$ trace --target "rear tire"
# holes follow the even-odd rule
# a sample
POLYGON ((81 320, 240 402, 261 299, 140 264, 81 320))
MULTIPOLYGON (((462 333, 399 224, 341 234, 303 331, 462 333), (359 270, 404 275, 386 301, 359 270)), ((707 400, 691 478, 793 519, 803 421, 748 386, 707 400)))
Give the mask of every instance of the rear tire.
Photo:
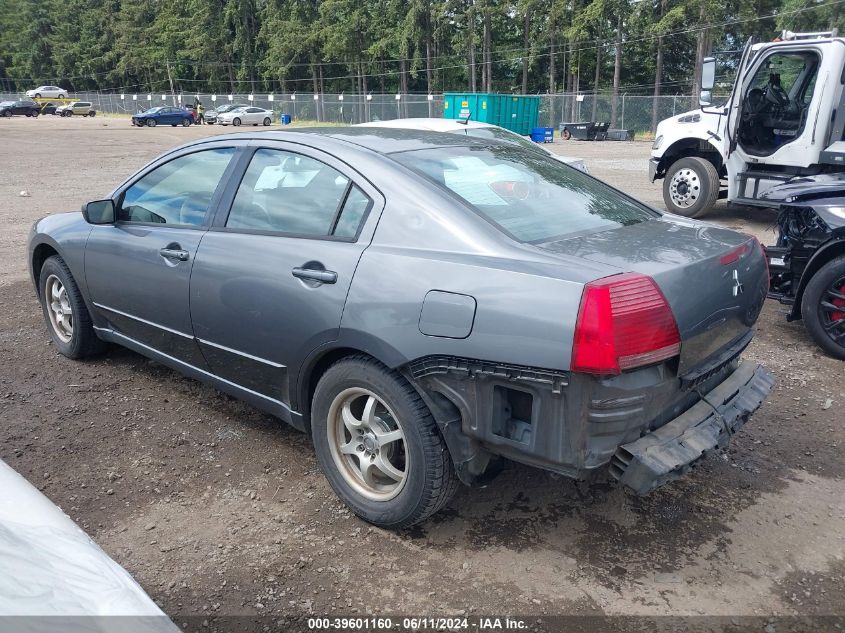
POLYGON ((183 127, 187 127, 191 125, 191 122, 187 119, 183 119, 182 121, 182 125, 183 127))
POLYGON ((44 262, 39 277, 39 293, 44 317, 53 342, 60 353, 71 359, 80 359, 100 352, 105 349, 105 343, 96 336, 90 315, 76 283, 64 260, 58 254, 50 257, 44 262))
POLYGON ((90 111, 88 115, 89 117, 94 118, 96 114, 94 111, 90 111))
POLYGON ((451 457, 434 419, 417 392, 404 378, 369 357, 356 356, 340 360, 329 368, 319 381, 312 401, 311 428, 316 454, 322 469, 335 493, 356 515, 373 524, 387 529, 400 529, 419 523, 442 508, 454 494, 458 482, 451 457))
POLYGON ((263 121, 263 125, 266 126, 270 126, 272 121, 271 120, 269 117, 266 117, 263 121))
POLYGON ((663 192, 664 202, 668 211, 675 214, 692 218, 700 217, 708 212, 715 204, 718 198, 720 187, 719 177, 715 167, 710 161, 700 157, 693 156, 682 158, 674 162, 664 175, 663 192))
POLYGON ((807 331, 819 347, 834 358, 845 360, 845 256, 838 256, 823 266, 812 276, 805 289, 801 304, 801 312, 807 331))

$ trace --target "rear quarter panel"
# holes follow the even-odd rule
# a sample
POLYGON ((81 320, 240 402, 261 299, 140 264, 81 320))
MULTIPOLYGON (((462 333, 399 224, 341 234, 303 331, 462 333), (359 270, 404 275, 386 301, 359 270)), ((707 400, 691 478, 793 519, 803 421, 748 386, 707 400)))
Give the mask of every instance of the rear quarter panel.
POLYGON ((385 164, 378 172, 386 177, 380 184, 387 202, 372 242, 362 256, 352 282, 343 315, 339 343, 368 351, 393 367, 427 355, 441 354, 552 369, 569 369, 575 322, 584 282, 619 271, 607 265, 544 253, 535 247, 514 242, 447 193, 395 164, 385 164), (424 335, 419 328, 424 298, 432 290, 468 295, 476 300, 476 309, 471 332, 465 339, 424 335))

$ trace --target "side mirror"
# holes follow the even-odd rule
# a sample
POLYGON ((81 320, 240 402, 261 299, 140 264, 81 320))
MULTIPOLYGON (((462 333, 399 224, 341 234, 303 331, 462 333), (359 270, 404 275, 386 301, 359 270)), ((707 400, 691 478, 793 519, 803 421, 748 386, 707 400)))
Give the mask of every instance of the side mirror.
POLYGON ((710 90, 701 90, 699 98, 699 106, 704 107, 711 105, 712 101, 712 96, 710 90))
POLYGON ((712 91, 715 84, 715 75, 716 65, 715 58, 711 57, 705 57, 702 62, 701 77, 701 91, 712 91))
POLYGON ((91 224, 97 225, 114 224, 116 217, 115 206, 113 200, 109 199, 87 202, 82 208, 82 213, 85 220, 91 224))

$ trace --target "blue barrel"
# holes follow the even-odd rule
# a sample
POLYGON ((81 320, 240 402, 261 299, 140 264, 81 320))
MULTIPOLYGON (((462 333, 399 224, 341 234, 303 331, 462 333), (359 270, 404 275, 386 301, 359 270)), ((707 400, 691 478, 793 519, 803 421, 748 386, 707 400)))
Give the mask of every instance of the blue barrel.
POLYGON ((280 114, 280 122, 282 125, 286 125, 290 124, 292 119, 290 114, 280 114))
POLYGON ((537 143, 548 143, 553 142, 554 128, 536 127, 531 130, 530 139, 537 143))

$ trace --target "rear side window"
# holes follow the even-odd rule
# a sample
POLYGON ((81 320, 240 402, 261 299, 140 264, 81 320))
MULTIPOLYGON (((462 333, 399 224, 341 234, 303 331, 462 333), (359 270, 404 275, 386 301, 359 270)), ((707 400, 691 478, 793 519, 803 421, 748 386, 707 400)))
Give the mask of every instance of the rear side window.
POLYGON ((498 145, 486 147, 446 147, 433 150, 419 150, 392 154, 395 159, 425 176, 460 198, 480 214, 509 235, 520 241, 538 243, 630 225, 656 217, 653 211, 621 195, 602 183, 540 152, 511 145, 498 145))
POLYGON ((325 163, 304 155, 273 149, 259 149, 253 156, 239 187, 226 223, 226 227, 266 231, 305 236, 324 236, 355 237, 369 206, 369 199, 342 174, 325 163))

